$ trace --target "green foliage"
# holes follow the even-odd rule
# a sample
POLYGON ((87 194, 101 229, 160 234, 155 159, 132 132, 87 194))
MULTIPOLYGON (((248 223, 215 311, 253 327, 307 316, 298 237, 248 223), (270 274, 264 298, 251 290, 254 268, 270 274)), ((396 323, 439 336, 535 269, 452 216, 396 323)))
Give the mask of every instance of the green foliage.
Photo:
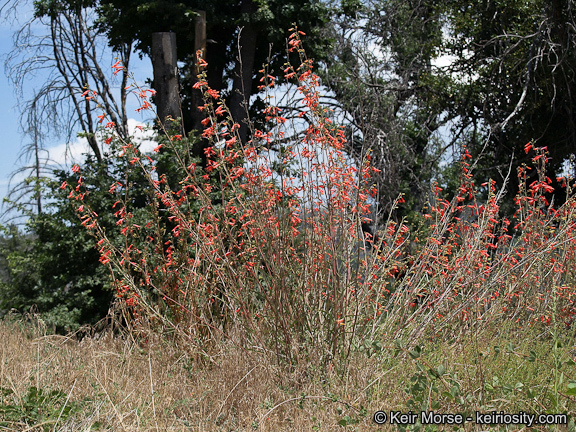
MULTIPOLYGON (((491 176, 501 185, 508 170, 508 165, 512 164, 512 172, 528 160, 522 146, 529 142, 548 147, 551 158, 547 173, 556 188, 556 176, 561 172, 563 163, 569 161, 574 148, 575 115, 572 95, 576 89, 573 78, 576 65, 574 52, 575 36, 571 29, 575 22, 573 1, 562 2, 530 1, 494 1, 477 4, 455 0, 443 1, 440 8, 446 27, 447 35, 441 48, 443 53, 451 56, 455 59, 449 70, 452 75, 452 84, 446 87, 452 98, 443 97, 446 108, 462 132, 460 142, 467 145, 474 156, 480 156, 482 182, 491 176)), ((556 203, 564 202, 565 196, 558 192, 555 198, 556 203)), ((509 203, 517 190, 512 181, 509 203)))
MULTIPOLYGON (((270 44, 274 44, 273 55, 277 61, 284 56, 285 39, 289 29, 295 21, 303 31, 310 31, 309 35, 319 39, 309 42, 321 50, 320 28, 328 19, 328 8, 320 2, 311 0, 295 0, 288 2, 274 0, 241 2, 230 0, 223 0, 216 2, 208 2, 197 0, 188 0, 180 2, 162 1, 145 1, 135 2, 124 0, 102 0, 99 6, 99 25, 106 30, 112 46, 117 46, 124 41, 135 41, 137 49, 145 54, 150 54, 152 32, 171 31, 176 33, 178 42, 178 57, 182 60, 194 55, 194 19, 197 15, 195 11, 202 10, 207 13, 207 38, 214 40, 209 45, 207 61, 216 70, 225 71, 229 62, 236 62, 231 53, 235 48, 237 29, 248 24, 255 25, 260 35, 259 48, 260 53, 255 65, 262 65, 268 57, 270 44), (249 3, 252 9, 248 12, 242 8, 243 3, 249 3)), ((192 63, 186 67, 194 65, 194 60, 189 59, 192 63)), ((213 79, 222 80, 222 76, 213 79)), ((213 87, 218 91, 222 87, 213 87)))
MULTIPOLYGON (((574 1, 550 2, 540 0, 472 2, 459 0, 425 1, 400 1, 394 0, 360 4, 344 1, 333 22, 333 36, 337 41, 327 59, 323 78, 326 85, 334 92, 340 106, 349 113, 353 121, 349 136, 350 152, 360 156, 366 148, 373 149, 374 164, 382 170, 379 192, 380 208, 386 213, 399 191, 412 199, 398 214, 403 216, 420 209, 426 200, 431 180, 439 180, 450 195, 458 188, 451 170, 465 144, 477 162, 476 179, 479 184, 494 178, 500 188, 504 183, 509 169, 513 180, 518 167, 529 161, 523 147, 529 142, 549 149, 551 159, 546 171, 555 189, 558 184, 556 177, 568 166, 572 171, 576 134, 576 117, 574 107, 576 52, 574 1)), ((502 208, 507 215, 512 214, 516 185, 511 181, 502 208)), ((566 196, 557 188, 554 204, 564 203, 566 196)))
MULTIPOLYGON (((468 430, 467 425, 475 423, 475 412, 486 413, 499 412, 506 406, 506 413, 524 412, 530 414, 569 414, 576 388, 575 381, 566 377, 573 377, 575 363, 569 348, 564 347, 560 340, 570 340, 565 334, 551 334, 548 328, 542 336, 541 329, 513 329, 505 323, 506 330, 499 329, 500 335, 492 335, 486 328, 479 334, 471 336, 469 341, 449 342, 448 355, 437 348, 444 343, 431 344, 426 348, 419 346, 408 348, 397 339, 394 357, 402 357, 413 365, 411 375, 402 381, 405 385, 406 402, 400 411, 417 413, 417 423, 397 425, 399 431, 468 430), (420 412, 442 414, 462 414, 463 424, 444 425, 422 424, 420 412), (517 336, 528 337, 515 343, 517 336), (467 417, 474 420, 467 421, 467 417)), ((519 425, 501 426, 500 430, 516 430, 519 425)), ((574 421, 568 415, 568 430, 574 430, 574 421)))
POLYGON ((324 84, 333 92, 339 104, 352 119, 347 135, 349 153, 359 159, 369 150, 374 166, 381 170, 379 178, 379 210, 387 215, 399 194, 403 193, 407 203, 395 211, 398 219, 407 216, 413 221, 425 201, 429 183, 437 169, 440 144, 435 133, 440 126, 443 107, 430 103, 437 95, 432 91, 428 78, 442 38, 441 26, 435 1, 380 1, 372 4, 343 2, 333 22, 331 36, 337 41, 326 60, 322 76, 324 84))
MULTIPOLYGON (((3 253, 7 262, 8 276, 0 286, 0 308, 5 312, 14 309, 24 312, 32 310, 39 312, 47 325, 58 331, 73 330, 83 323, 94 323, 106 314, 111 298, 109 290, 109 277, 106 271, 98 262, 98 252, 94 249, 95 243, 94 239, 88 235, 63 192, 59 188, 60 182, 53 181, 46 186, 46 195, 50 201, 51 212, 37 215, 30 215, 23 233, 13 229, 5 232, 8 241, 19 247, 4 248, 3 253)), ((60 172, 60 179, 69 178, 65 173, 60 172)))
MULTIPOLYGON (((38 312, 47 326, 59 332, 74 330, 83 324, 93 324, 106 316, 113 297, 109 270, 99 262, 100 255, 96 247, 96 240, 88 233, 66 191, 60 187, 63 183, 76 184, 79 178, 78 174, 59 171, 55 173, 56 179, 45 184, 43 195, 48 203, 46 212, 38 214, 29 213, 23 233, 12 226, 4 230, 2 253, 4 277, 0 284, 0 311, 4 314, 13 309, 23 312, 32 311, 38 312)), ((137 220, 146 213, 147 195, 142 178, 138 178, 137 173, 126 174, 125 167, 112 164, 99 164, 89 156, 82 168, 82 178, 89 192, 86 199, 96 212, 102 214, 101 222, 109 237, 117 244, 121 242, 120 231, 113 213, 115 196, 108 191, 118 178, 124 178, 128 187, 123 190, 123 198, 137 220)))
POLYGON ((82 403, 68 400, 67 395, 63 392, 59 390, 48 391, 31 386, 22 398, 16 398, 14 392, 8 388, 0 388, 0 427, 14 430, 14 426, 19 425, 24 425, 34 429, 42 428, 46 432, 54 430, 57 424, 61 424, 73 416, 82 412, 82 403))

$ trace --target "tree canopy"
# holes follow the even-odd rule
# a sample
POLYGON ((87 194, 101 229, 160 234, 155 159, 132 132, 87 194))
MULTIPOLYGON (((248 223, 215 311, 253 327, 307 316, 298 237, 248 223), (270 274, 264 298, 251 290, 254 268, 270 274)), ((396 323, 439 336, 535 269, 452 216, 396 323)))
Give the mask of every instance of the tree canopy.
MULTIPOLYGON (((466 145, 477 159, 477 176, 479 180, 493 178, 503 187, 508 172, 512 173, 528 159, 523 149, 527 143, 548 147, 551 159, 548 170, 553 184, 572 158, 575 145, 574 108, 575 26, 573 1, 497 1, 427 0, 409 1, 384 0, 371 2, 343 2, 330 28, 338 41, 328 59, 324 79, 351 118, 350 149, 370 148, 382 170, 380 194, 382 209, 388 209, 399 191, 420 202, 415 208, 419 208, 433 178, 449 185, 450 170, 442 169, 458 158, 462 147, 466 145)), ((515 193, 513 185, 507 199, 510 204, 515 193)))

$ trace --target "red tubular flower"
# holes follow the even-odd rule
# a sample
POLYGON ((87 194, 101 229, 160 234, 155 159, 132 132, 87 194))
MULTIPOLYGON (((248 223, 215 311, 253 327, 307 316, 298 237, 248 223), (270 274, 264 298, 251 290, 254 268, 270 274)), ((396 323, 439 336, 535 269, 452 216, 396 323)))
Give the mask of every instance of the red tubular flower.
POLYGON ((117 73, 124 69, 124 67, 119 59, 112 67, 114 70, 114 75, 115 75, 119 74, 117 73))

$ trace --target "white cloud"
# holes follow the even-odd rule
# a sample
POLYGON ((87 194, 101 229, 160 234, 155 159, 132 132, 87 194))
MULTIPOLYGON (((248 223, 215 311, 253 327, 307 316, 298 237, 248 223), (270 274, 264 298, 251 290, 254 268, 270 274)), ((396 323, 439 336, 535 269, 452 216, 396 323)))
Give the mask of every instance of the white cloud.
POLYGON ((48 148, 50 160, 56 165, 68 166, 82 161, 83 155, 89 152, 89 147, 85 138, 78 138, 77 141, 68 144, 64 143, 48 148))
POLYGON ((128 125, 130 133, 134 138, 135 142, 140 145, 140 151, 145 152, 150 152, 159 145, 157 142, 153 140, 155 133, 151 126, 145 124, 134 119, 128 119, 128 125))
MULTIPOLYGON (((64 143, 48 148, 49 158, 55 166, 67 167, 69 168, 76 163, 82 163, 86 155, 92 152, 89 146, 86 138, 80 137, 75 141, 70 143, 64 143)), ((128 126, 130 134, 133 138, 132 142, 140 146, 141 152, 150 152, 158 145, 153 139, 155 133, 149 125, 134 119, 128 119, 128 126)), ((100 139, 101 145, 101 150, 105 150, 106 145, 100 139)))

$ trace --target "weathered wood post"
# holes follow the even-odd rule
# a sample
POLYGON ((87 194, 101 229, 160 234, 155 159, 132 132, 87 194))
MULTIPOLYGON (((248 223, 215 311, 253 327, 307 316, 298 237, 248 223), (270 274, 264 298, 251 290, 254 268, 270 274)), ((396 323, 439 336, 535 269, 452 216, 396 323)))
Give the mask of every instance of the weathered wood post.
MULTIPOLYGON (((152 34, 152 40, 151 55, 153 67, 156 106, 159 119, 166 130, 173 127, 172 121, 167 121, 168 118, 182 118, 181 105, 179 91, 179 80, 177 64, 176 34, 171 32, 157 32, 152 34)), ((179 127, 181 132, 183 131, 182 122, 179 127)))

